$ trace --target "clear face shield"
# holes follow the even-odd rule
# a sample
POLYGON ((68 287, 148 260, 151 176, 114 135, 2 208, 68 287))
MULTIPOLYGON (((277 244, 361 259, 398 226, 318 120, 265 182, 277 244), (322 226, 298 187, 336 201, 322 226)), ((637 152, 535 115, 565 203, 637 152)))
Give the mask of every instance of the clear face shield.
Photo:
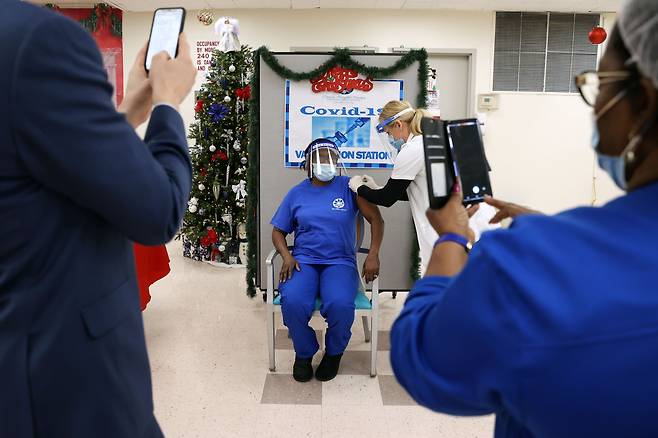
POLYGON ((379 139, 383 147, 391 153, 392 158, 394 158, 406 141, 402 139, 394 139, 392 135, 386 132, 385 127, 391 124, 407 113, 414 112, 414 108, 406 108, 398 113, 380 122, 376 127, 379 139))
POLYGON ((340 161, 338 148, 332 144, 315 144, 307 154, 307 166, 309 178, 315 176, 319 181, 327 182, 333 179, 338 173, 339 165, 343 166, 340 161))

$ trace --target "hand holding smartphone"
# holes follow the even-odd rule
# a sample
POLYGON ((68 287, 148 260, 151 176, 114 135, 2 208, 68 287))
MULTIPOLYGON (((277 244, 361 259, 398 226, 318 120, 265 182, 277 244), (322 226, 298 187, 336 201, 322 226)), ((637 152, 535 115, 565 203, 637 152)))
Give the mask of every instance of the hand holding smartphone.
POLYGON ((150 71, 153 57, 158 53, 165 50, 173 60, 178 54, 178 47, 179 35, 183 31, 186 13, 185 9, 181 7, 175 7, 173 8, 160 8, 155 10, 153 17, 148 46, 144 66, 146 71, 150 71))
POLYGON ((470 119, 451 121, 445 121, 429 118, 424 118, 421 123, 423 134, 426 170, 430 208, 435 209, 442 208, 447 202, 450 197, 450 192, 457 178, 460 178, 465 205, 483 202, 485 195, 493 196, 489 175, 489 166, 485 155, 482 138, 477 119, 470 119))

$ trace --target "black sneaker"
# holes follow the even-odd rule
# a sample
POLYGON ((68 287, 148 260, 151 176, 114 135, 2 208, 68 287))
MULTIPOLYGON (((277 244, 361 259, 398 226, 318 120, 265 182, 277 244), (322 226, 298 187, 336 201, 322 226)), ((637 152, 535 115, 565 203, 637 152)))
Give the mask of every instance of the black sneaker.
POLYGON ((307 359, 296 357, 293 367, 293 377, 296 381, 301 382, 307 382, 311 380, 313 376, 313 369, 311 364, 312 362, 312 357, 307 359))
POLYGON ((331 380, 336 377, 339 369, 342 354, 332 356, 325 353, 315 373, 316 379, 320 381, 327 381, 331 380))

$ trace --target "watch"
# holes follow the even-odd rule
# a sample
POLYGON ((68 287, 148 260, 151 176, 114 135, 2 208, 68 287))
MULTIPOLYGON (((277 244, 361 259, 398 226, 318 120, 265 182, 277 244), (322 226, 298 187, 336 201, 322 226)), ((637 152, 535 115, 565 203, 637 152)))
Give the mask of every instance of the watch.
POLYGON ((471 251, 473 245, 467 238, 461 235, 453 233, 445 233, 438 238, 434 245, 434 247, 440 244, 446 242, 451 242, 456 243, 462 246, 465 250, 467 254, 471 251))

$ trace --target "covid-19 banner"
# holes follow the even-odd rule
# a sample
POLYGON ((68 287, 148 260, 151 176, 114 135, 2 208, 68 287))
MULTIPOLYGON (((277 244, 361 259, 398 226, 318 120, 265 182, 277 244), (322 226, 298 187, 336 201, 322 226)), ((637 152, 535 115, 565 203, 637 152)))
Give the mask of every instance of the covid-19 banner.
POLYGON ((382 107, 390 100, 403 100, 403 80, 374 80, 359 76, 357 72, 339 67, 334 67, 322 76, 310 81, 285 81, 286 102, 285 113, 284 162, 286 167, 297 167, 304 159, 304 150, 311 141, 318 138, 329 138, 339 146, 341 153, 341 159, 345 167, 382 168, 392 167, 391 151, 378 139, 376 128, 382 107))

